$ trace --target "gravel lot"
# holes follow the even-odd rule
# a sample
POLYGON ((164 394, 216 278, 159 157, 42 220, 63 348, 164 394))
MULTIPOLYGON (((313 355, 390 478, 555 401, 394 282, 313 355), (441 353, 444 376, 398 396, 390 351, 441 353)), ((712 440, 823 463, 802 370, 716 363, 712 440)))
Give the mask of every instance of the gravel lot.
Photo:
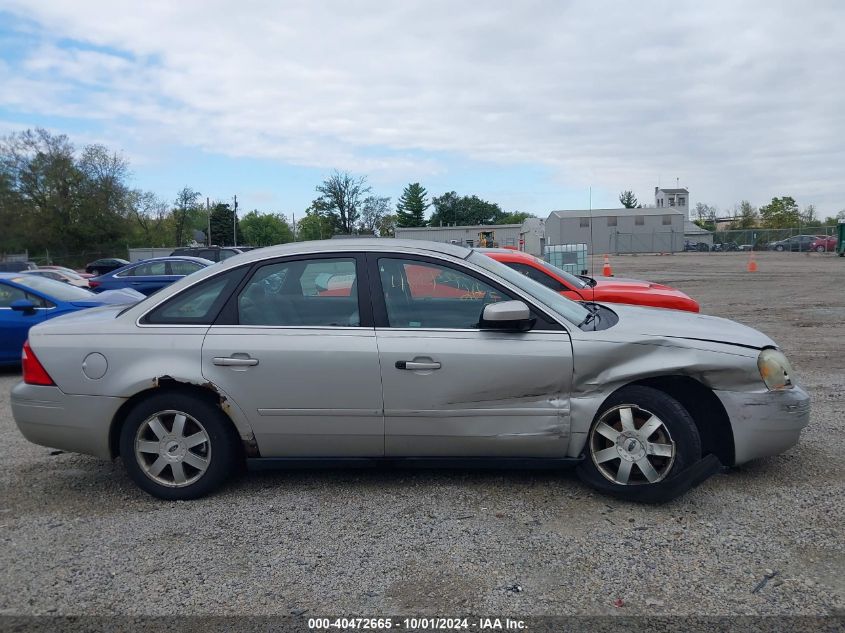
POLYGON ((0 614, 284 614, 306 610, 309 615, 472 614, 842 614, 845 604, 845 438, 842 433, 845 410, 845 259, 827 255, 760 253, 758 273, 745 272, 747 253, 612 257, 615 274, 674 284, 702 302, 703 311, 756 326, 781 344, 813 397, 812 421, 797 449, 712 478, 677 501, 658 507, 631 505, 591 493, 572 473, 537 473, 441 471, 328 471, 249 474, 214 496, 194 502, 161 502, 145 495, 130 482, 121 465, 70 454, 57 454, 25 441, 12 422, 7 396, 19 374, 7 370, 0 377, 0 614), (766 574, 777 572, 762 590, 751 592, 766 574))

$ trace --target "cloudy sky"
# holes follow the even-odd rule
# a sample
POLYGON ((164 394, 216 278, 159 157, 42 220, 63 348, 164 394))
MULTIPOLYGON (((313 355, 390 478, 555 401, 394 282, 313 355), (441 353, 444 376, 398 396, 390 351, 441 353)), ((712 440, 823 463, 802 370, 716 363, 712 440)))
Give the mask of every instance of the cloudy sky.
POLYGON ((396 198, 406 182, 419 181, 435 196, 450 189, 500 202, 506 209, 546 214, 555 208, 585 208, 591 186, 593 207, 613 207, 620 189, 633 189, 642 202, 652 202, 654 186, 689 186, 692 200, 729 208, 744 197, 759 205, 776 195, 793 195, 802 206, 813 202, 824 217, 845 208, 845 7, 841 0, 664 2, 582 1, 338 1, 330 2, 230 1, 0 0, 0 134, 39 125, 69 135, 76 143, 101 142, 124 153, 132 164, 135 185, 170 199, 185 183, 216 199, 238 195, 242 208, 300 213, 315 196, 314 186, 335 167, 368 176, 376 192, 396 198))

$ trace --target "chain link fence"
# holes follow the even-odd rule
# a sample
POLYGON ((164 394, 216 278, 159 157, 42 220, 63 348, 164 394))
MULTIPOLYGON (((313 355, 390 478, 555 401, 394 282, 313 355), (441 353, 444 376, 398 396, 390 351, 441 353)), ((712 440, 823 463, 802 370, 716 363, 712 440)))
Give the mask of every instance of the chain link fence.
POLYGON ((832 252, 836 250, 837 225, 822 226, 800 227, 777 229, 752 228, 737 230, 726 230, 713 232, 713 246, 720 244, 724 245, 722 250, 732 250, 735 245, 737 249, 758 251, 769 250, 777 250, 805 252, 812 250, 820 252, 832 252), (811 236, 803 239, 796 239, 786 243, 782 243, 799 236, 811 236), (814 238, 828 238, 818 240, 814 238))

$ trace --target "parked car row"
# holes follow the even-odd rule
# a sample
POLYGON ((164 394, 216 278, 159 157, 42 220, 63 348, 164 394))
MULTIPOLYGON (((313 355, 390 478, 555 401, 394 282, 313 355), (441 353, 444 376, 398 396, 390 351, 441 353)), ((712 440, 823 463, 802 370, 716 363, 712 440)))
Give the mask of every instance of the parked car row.
MULTIPOLYGON (((134 305, 105 307, 45 321, 31 329, 23 354, 23 380, 11 392, 12 415, 24 436, 36 444, 110 459, 119 455, 137 486, 164 499, 193 499, 215 490, 246 461, 258 468, 294 462, 458 464, 511 463, 521 467, 574 465, 585 482, 601 491, 633 500, 659 501, 679 495, 721 468, 784 451, 796 443, 809 418, 809 396, 799 385, 785 356, 767 335, 729 320, 685 312, 596 301, 603 280, 570 279, 534 260, 512 259, 497 249, 482 251, 420 241, 364 239, 297 243, 255 251, 200 269, 134 305), (550 288, 549 277, 565 287, 550 288)), ((51 280, 21 275, 31 283, 51 283, 67 292, 90 293, 51 280)))
POLYGON ((767 248, 774 251, 809 252, 813 251, 818 252, 835 252, 837 244, 837 238, 832 236, 806 235, 797 235, 778 241, 770 242, 767 248))

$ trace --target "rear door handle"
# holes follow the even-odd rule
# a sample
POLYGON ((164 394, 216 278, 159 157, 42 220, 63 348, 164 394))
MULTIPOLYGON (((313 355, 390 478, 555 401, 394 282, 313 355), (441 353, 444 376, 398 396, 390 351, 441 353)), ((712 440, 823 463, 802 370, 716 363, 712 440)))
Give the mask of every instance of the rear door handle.
POLYGON ((397 369, 404 370, 436 370, 441 368, 441 363, 432 361, 428 362, 412 361, 396 361, 395 366, 397 369))
POLYGON ((213 364, 219 366, 254 366, 259 364, 259 360, 252 358, 224 357, 213 357, 213 364))

